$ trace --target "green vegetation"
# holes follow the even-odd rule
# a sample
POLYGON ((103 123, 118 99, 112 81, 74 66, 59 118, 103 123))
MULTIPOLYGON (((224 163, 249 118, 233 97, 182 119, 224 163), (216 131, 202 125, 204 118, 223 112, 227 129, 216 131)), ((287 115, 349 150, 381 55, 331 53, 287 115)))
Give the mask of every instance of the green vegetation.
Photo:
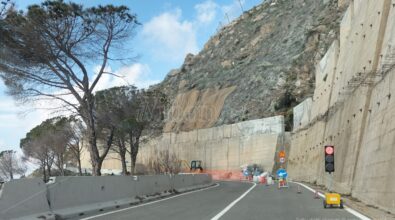
POLYGON ((296 101, 295 97, 288 91, 286 91, 279 99, 275 105, 274 107, 276 111, 281 110, 288 109, 294 106, 296 101))
POLYGON ((8 89, 8 93, 21 102, 33 102, 48 98, 62 101, 65 106, 61 109, 66 109, 77 113, 86 126, 86 133, 94 175, 101 175, 101 166, 105 155, 101 155, 97 145, 96 112, 93 97, 94 90, 109 64, 117 60, 126 61, 131 61, 133 57, 125 57, 130 48, 125 47, 125 41, 131 38, 138 23, 136 15, 132 14, 126 6, 119 6, 109 5, 86 8, 79 4, 57 0, 47 0, 39 4, 29 5, 27 12, 19 11, 12 7, 7 8, 0 17, 0 76, 8 89), (88 64, 100 63, 98 73, 89 72, 88 64), (64 97, 65 93, 73 97, 75 103, 64 97), (115 56, 120 53, 122 57, 115 56))

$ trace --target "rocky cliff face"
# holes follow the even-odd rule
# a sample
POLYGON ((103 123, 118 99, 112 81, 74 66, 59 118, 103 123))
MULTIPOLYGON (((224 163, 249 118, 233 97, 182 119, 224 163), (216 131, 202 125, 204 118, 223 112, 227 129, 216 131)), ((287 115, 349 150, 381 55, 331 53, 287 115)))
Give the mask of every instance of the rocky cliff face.
POLYGON ((292 117, 290 109, 297 104, 313 94, 315 65, 323 56, 334 39, 338 38, 339 22, 343 14, 343 8, 347 5, 346 1, 326 0, 269 0, 244 13, 241 17, 224 27, 206 43, 203 50, 197 55, 188 54, 184 63, 179 69, 171 70, 162 83, 158 85, 170 98, 171 105, 164 131, 186 131, 199 128, 203 128, 281 114, 285 114, 290 126, 292 117))

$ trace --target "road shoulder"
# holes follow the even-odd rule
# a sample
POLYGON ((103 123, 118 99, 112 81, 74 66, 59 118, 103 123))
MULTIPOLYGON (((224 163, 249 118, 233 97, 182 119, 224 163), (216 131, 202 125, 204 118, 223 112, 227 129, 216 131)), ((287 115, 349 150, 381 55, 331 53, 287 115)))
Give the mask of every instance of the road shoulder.
MULTIPOLYGON (((395 219, 395 214, 392 214, 386 211, 373 206, 368 205, 350 196, 346 195, 342 195, 342 199, 344 200, 346 206, 357 211, 358 212, 372 219, 381 219, 386 220, 395 219)), ((305 182, 300 182, 314 190, 315 190, 323 194, 328 191, 325 190, 327 189, 322 186, 313 185, 313 184, 305 182)), ((299 182, 295 182, 295 183, 299 183, 299 182)))

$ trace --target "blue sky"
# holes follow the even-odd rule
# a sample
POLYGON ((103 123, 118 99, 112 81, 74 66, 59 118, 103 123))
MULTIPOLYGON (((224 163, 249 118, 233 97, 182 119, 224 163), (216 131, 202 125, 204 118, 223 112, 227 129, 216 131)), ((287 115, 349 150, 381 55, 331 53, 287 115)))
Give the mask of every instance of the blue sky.
MULTIPOLYGON (((77 2, 87 6, 111 4, 118 5, 127 5, 137 16, 142 25, 138 27, 134 39, 130 42, 134 52, 138 57, 134 62, 124 66, 114 65, 107 67, 119 75, 125 76, 123 80, 109 76, 103 77, 97 88, 102 89, 127 83, 142 87, 160 82, 171 69, 180 67, 187 53, 197 54, 202 48, 207 40, 214 34, 220 25, 224 25, 228 23, 226 15, 232 20, 241 15, 240 2, 245 11, 263 2, 260 0, 210 0, 131 0, 127 1, 113 0, 78 0, 77 2)), ((53 115, 50 110, 34 106, 24 106, 16 105, 12 98, 6 95, 3 83, 0 80, 0 150, 19 149, 19 140, 32 128, 53 115)), ((15 0, 18 9, 24 9, 29 5, 42 2, 38 0, 15 0)), ((94 72, 95 67, 91 66, 91 71, 94 72)))

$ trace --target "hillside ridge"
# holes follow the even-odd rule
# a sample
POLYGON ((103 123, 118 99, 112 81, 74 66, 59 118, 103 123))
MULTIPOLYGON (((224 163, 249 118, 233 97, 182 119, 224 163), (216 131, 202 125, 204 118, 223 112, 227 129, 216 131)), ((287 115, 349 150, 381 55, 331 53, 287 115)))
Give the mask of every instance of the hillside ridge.
POLYGON ((237 19, 220 29, 218 33, 211 37, 198 54, 188 54, 181 68, 171 70, 164 79, 157 87, 161 88, 169 97, 171 105, 164 130, 165 132, 178 131, 187 131, 195 129, 204 128, 282 114, 286 116, 286 129, 291 131, 292 123, 292 108, 306 98, 313 95, 315 79, 315 67, 333 41, 338 38, 340 21, 344 11, 343 7, 338 7, 339 1, 296 0, 294 1, 280 0, 267 1, 245 12, 237 19))

